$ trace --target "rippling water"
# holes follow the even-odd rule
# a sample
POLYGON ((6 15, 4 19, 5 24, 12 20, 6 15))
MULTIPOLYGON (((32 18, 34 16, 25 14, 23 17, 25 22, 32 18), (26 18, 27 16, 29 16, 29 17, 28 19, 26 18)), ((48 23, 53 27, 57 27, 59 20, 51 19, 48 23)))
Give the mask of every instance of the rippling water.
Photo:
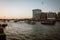
POLYGON ((59 39, 60 40, 60 23, 56 22, 56 24, 54 25, 44 25, 39 22, 35 22, 37 23, 34 25, 28 24, 24 22, 18 22, 16 23, 12 22, 8 22, 7 21, 8 25, 4 30, 4 31, 6 35, 6 39, 9 40, 58 40, 59 39))

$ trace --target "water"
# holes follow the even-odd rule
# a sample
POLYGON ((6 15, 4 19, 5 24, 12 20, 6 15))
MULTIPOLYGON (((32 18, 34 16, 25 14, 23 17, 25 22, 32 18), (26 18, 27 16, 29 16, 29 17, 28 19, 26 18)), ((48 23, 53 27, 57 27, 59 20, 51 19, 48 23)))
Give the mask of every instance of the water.
POLYGON ((24 22, 15 22, 17 23, 11 22, 7 22, 8 26, 5 28, 4 29, 5 35, 6 33, 6 39, 9 40, 60 40, 60 23, 56 22, 56 24, 54 25, 44 25, 39 22, 38 22, 34 25, 28 24, 24 22))

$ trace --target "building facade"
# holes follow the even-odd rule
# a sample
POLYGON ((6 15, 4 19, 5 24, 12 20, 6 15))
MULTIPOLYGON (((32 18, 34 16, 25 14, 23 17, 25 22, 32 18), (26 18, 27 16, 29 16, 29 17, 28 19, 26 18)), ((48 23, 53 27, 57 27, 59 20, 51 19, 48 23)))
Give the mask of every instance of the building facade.
POLYGON ((47 18, 47 13, 46 12, 42 12, 38 15, 40 15, 40 20, 46 20, 47 18))
POLYGON ((60 12, 58 12, 57 17, 57 18, 60 22, 60 12))
MULTIPOLYGON (((42 12, 42 10, 38 9, 34 9, 33 12, 33 19, 36 20, 43 20, 52 19, 50 20, 54 19, 54 21, 57 17, 57 16, 56 12, 42 12)), ((58 14, 58 18, 60 18, 60 11, 58 14)))
POLYGON ((48 12, 47 15, 47 19, 56 19, 56 13, 54 12, 48 12))
POLYGON ((32 10, 33 12, 33 17, 35 20, 36 16, 36 15, 40 14, 42 11, 43 10, 38 9, 34 9, 32 10))

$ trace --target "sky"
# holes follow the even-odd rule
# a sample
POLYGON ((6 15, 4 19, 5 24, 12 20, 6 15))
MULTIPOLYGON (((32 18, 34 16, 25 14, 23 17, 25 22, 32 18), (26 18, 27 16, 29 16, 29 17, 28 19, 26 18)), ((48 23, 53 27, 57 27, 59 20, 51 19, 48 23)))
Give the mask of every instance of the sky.
POLYGON ((50 12, 48 11, 55 12, 60 12, 60 0, 0 0, 0 19, 5 19, 9 18, 7 19, 15 18, 13 19, 20 18, 18 19, 23 18, 32 18, 33 14, 32 16, 33 13, 32 12, 33 9, 40 9, 44 12, 50 12))

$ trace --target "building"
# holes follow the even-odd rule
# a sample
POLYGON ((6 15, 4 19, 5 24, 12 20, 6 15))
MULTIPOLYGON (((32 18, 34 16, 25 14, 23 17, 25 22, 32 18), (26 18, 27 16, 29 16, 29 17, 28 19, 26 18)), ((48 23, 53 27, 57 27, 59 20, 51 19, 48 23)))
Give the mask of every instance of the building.
POLYGON ((31 11, 33 11, 33 18, 35 19, 37 14, 39 14, 43 11, 39 9, 35 9, 31 11))
POLYGON ((47 13, 46 12, 42 12, 38 15, 40 15, 40 20, 46 20, 47 18, 47 13))
POLYGON ((60 12, 58 12, 57 17, 57 18, 60 22, 60 12))
POLYGON ((47 18, 47 13, 45 12, 40 12, 39 14, 35 14, 34 17, 35 20, 46 20, 47 18))
MULTIPOLYGON (((38 9, 34 9, 33 12, 33 19, 36 20, 46 20, 51 19, 52 21, 52 19, 56 20, 57 16, 56 12, 42 12, 42 10, 38 9)), ((59 12, 58 15, 60 14, 59 12)), ((60 19, 60 16, 59 17, 60 19)))
POLYGON ((40 18, 39 14, 35 14, 34 16, 34 20, 39 20, 40 18))
POLYGON ((56 19, 56 13, 54 12, 48 12, 47 15, 47 19, 56 19))
POLYGON ((58 12, 58 15, 57 15, 60 20, 60 12, 58 12))

